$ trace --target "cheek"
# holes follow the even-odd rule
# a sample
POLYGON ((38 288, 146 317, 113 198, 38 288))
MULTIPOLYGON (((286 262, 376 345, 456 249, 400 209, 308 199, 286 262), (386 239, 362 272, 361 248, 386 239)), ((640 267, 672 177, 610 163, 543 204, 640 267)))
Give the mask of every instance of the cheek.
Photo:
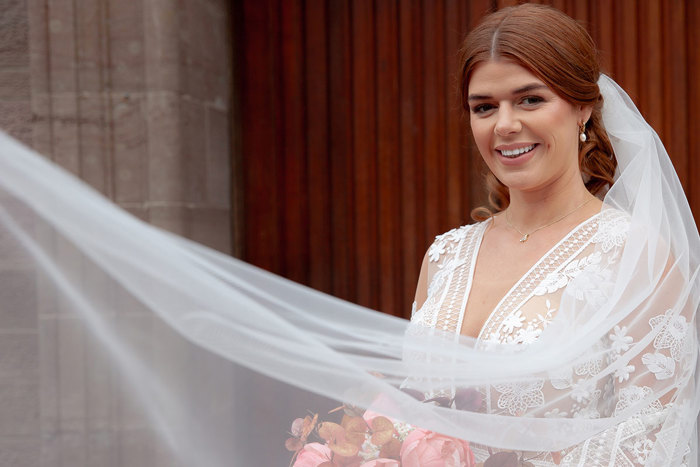
POLYGON ((491 134, 488 126, 485 122, 476 120, 471 120, 471 128, 472 136, 476 144, 480 151, 488 151, 489 147, 491 134))
POLYGON ((567 147, 572 145, 577 146, 578 144, 578 117, 571 112, 570 109, 562 108, 557 113, 552 113, 547 123, 550 128, 554 128, 557 130, 552 132, 557 145, 567 147))
POLYGON ((537 127, 543 130, 544 141, 548 147, 557 150, 568 150, 572 145, 577 147, 578 139, 578 130, 575 122, 571 123, 569 115, 554 115, 553 118, 544 119, 538 122, 537 127))
POLYGON ((563 150, 570 150, 573 148, 578 148, 578 129, 576 123, 569 122, 563 126, 560 120, 559 126, 560 124, 561 128, 555 134, 555 145, 563 150))

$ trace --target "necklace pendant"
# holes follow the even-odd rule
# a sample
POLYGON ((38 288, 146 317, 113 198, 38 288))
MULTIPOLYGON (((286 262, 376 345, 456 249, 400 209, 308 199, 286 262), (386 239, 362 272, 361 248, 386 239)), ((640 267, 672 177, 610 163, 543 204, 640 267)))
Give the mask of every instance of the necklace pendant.
POLYGON ((529 238, 529 234, 524 234, 519 240, 520 243, 525 243, 528 239, 529 238))

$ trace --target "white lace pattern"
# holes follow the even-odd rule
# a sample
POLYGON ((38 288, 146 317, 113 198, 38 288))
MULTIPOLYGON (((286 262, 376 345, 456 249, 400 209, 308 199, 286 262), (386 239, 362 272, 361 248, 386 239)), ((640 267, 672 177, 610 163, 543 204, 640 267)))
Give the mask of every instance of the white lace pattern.
MULTIPOLYGON (((541 409, 543 417, 572 417, 595 418, 624 413, 629 406, 645 400, 652 391, 640 382, 649 376, 659 380, 670 380, 692 349, 689 323, 669 309, 647 321, 657 336, 641 360, 629 361, 627 351, 635 345, 635 336, 627 325, 616 325, 599 345, 600 354, 579 364, 564 374, 554 375, 549 379, 497 385, 484 390, 487 413, 518 416, 541 409), (546 402, 565 390, 569 391, 569 399, 554 406, 546 402), (607 365, 615 365, 611 377, 596 380, 595 376, 607 365)), ((619 211, 607 209, 576 227, 537 262, 502 299, 488 317, 478 337, 478 344, 485 348, 490 345, 507 344, 517 349, 535 342, 555 317, 564 292, 590 306, 600 306, 610 300, 608 282, 620 257, 630 226, 629 217, 619 211)), ((488 221, 470 226, 460 227, 438 237, 428 251, 429 265, 429 285, 427 298, 414 315, 415 323, 459 335, 472 282, 476 258, 488 221)), ((658 400, 650 400, 645 409, 618 425, 560 454, 561 463, 550 453, 530 453, 531 464, 543 466, 646 465, 653 445, 665 431, 660 431, 666 407, 658 400)), ((476 446, 477 460, 483 461, 486 450, 476 446)))

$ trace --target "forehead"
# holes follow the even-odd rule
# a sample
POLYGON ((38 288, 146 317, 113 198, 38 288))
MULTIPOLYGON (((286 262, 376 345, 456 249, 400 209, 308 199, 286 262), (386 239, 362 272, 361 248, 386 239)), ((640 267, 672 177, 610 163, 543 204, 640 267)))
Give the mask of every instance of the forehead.
POLYGON ((501 92, 505 92, 509 93, 520 88, 533 84, 545 85, 540 79, 526 68, 512 61, 503 59, 497 59, 480 63, 474 69, 471 74, 468 89, 469 94, 490 95, 501 92))

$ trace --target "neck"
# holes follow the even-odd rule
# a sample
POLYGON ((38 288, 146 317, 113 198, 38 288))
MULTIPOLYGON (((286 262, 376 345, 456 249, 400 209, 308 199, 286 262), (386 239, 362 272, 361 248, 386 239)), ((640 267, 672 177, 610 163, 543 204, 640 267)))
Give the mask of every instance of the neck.
MULTIPOLYGON (((528 232, 571 212, 593 197, 588 191, 579 176, 575 180, 542 190, 534 191, 527 191, 511 190, 510 197, 510 205, 508 209, 509 219, 517 228, 524 232, 528 232)), ((570 217, 576 217, 576 213, 572 212, 570 217)))

